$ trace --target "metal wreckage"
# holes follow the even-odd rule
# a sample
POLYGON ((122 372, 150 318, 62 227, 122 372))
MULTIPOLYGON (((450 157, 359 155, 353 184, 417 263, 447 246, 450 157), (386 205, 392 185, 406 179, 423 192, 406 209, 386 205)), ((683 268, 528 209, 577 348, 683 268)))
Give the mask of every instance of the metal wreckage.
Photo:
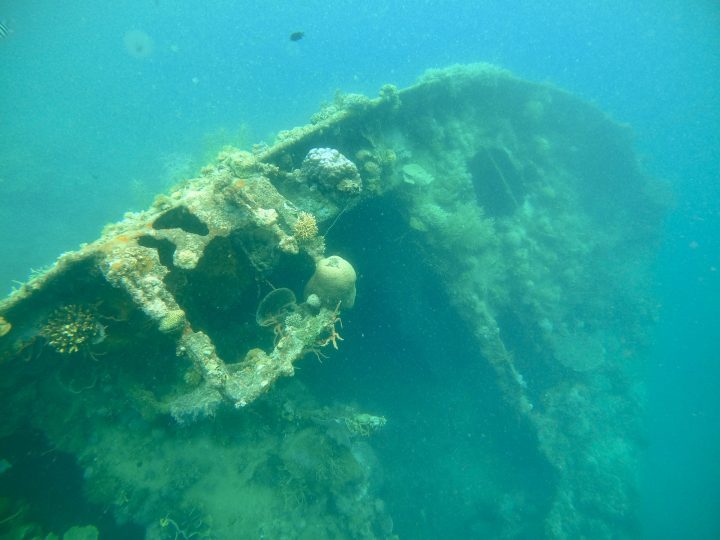
MULTIPOLYGON (((66 254, 0 302, 0 382, 3 392, 0 437, 9 442, 40 433, 48 452, 70 456, 82 472, 84 498, 103 507, 116 522, 140 525, 147 538, 394 538, 398 533, 375 470, 381 466, 369 443, 400 427, 353 404, 323 403, 293 378, 299 363, 315 362, 350 347, 342 318, 370 294, 387 294, 388 311, 353 317, 353 327, 370 327, 389 318, 438 313, 415 291, 407 291, 394 254, 399 243, 412 246, 411 264, 430 275, 468 343, 464 363, 490 366, 483 385, 497 392, 507 428, 522 434, 549 472, 542 487, 528 485, 524 503, 498 503, 486 532, 493 537, 603 538, 633 536, 636 525, 636 469, 641 437, 640 364, 655 308, 648 293, 648 270, 664 213, 664 190, 639 167, 630 131, 575 96, 551 86, 524 81, 492 65, 472 65, 430 71, 407 90, 384 85, 378 98, 340 94, 305 126, 280 133, 272 145, 257 145, 250 151, 226 147, 200 174, 155 199, 151 207, 106 227, 98 240, 66 254), (377 291, 365 268, 374 263, 391 291, 377 291), (403 315, 402 301, 415 306, 403 315)), ((40 528, 29 496, 0 500, 6 527, 40 528)), ((406 366, 407 376, 394 385, 413 385, 413 365, 406 366)), ((448 385, 465 374, 448 375, 448 385)), ((360 355, 352 363, 373 361, 360 355)))

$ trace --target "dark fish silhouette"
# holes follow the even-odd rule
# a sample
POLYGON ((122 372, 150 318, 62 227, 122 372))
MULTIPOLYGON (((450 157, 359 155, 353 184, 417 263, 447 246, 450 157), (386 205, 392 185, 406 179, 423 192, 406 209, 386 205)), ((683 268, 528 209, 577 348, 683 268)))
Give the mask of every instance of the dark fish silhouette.
POLYGON ((304 37, 305 33, 303 32, 294 32, 290 35, 289 39, 292 41, 298 41, 302 39, 304 37))

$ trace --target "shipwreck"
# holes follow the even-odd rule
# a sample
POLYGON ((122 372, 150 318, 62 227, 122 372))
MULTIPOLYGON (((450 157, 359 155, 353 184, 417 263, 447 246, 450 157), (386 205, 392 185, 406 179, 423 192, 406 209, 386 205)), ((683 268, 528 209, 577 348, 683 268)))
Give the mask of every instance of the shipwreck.
MULTIPOLYGON (((583 100, 550 85, 525 81, 489 64, 431 70, 408 89, 385 85, 377 98, 341 93, 304 126, 279 133, 272 144, 223 149, 212 163, 155 200, 150 207, 105 227, 99 239, 61 257, 0 302, 0 457, 13 465, 0 478, 6 485, 0 497, 0 530, 61 531, 87 517, 68 509, 68 523, 51 520, 36 503, 26 478, 58 456, 69 463, 86 504, 103 510, 94 527, 109 521, 152 538, 393 538, 397 537, 594 538, 632 537, 637 531, 637 461, 641 450, 642 358, 656 308, 650 294, 649 271, 667 203, 661 184, 644 173, 633 146, 632 131, 583 100), (396 441, 427 456, 421 427, 409 421, 411 408, 419 418, 442 417, 447 426, 459 423, 457 446, 446 426, 450 460, 466 447, 475 488, 433 495, 433 486, 452 482, 448 474, 416 484, 385 459, 396 441), (356 375, 397 397, 393 406, 349 383, 356 375), (401 485, 427 491, 428 508, 412 507, 399 496, 401 485), (432 514, 453 505, 454 522, 432 514), (11 449, 39 447, 24 457, 11 449), (499 437, 517 453, 500 451, 499 437)), ((59 480, 46 476, 46 489, 59 480)))

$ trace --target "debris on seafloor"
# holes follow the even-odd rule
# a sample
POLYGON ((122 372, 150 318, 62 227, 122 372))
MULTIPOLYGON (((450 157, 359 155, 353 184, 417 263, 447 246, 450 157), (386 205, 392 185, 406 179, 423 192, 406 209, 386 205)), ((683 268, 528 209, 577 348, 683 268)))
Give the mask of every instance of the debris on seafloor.
MULTIPOLYGON (((158 196, 151 207, 106 227, 99 240, 66 254, 0 303, 0 365, 4 395, 0 433, 9 438, 27 424, 87 468, 88 497, 113 511, 117 519, 142 523, 151 539, 181 532, 220 538, 293 536, 300 518, 317 537, 394 538, 391 518, 374 485, 377 458, 364 440, 387 424, 385 417, 344 405, 318 406, 293 384, 278 385, 306 355, 319 358, 344 347, 341 316, 372 293, 377 306, 417 305, 429 317, 452 311, 463 324, 457 331, 472 342, 467 358, 490 367, 508 425, 536 445, 534 458, 552 472, 543 500, 529 486, 512 512, 494 507, 492 536, 575 538, 632 522, 638 400, 624 342, 640 342, 653 315, 645 277, 664 211, 661 190, 639 167, 628 132, 597 109, 552 86, 523 81, 496 67, 476 64, 429 71, 415 86, 402 90, 386 84, 377 99, 345 94, 319 112, 310 124, 280 133, 274 145, 249 151, 227 148, 197 176, 158 196), (409 266, 425 268, 447 303, 440 308, 405 281, 409 266), (252 508, 209 496, 224 485, 239 500, 265 501, 252 508), (366 278, 372 252, 389 286, 377 287, 366 278), (124 464, 140 453, 146 474, 129 474, 124 464), (327 242, 340 229, 354 231, 355 243, 327 242), (413 258, 399 265, 398 246, 412 241, 413 258), (169 435, 168 416, 184 426, 182 435, 169 435), (206 416, 219 441, 210 441, 201 427, 206 416), (168 511, 173 505, 194 517, 183 522, 168 511), (634 271, 616 272, 624 264, 634 271)), ((378 326, 398 313, 377 311, 364 325, 378 326)))

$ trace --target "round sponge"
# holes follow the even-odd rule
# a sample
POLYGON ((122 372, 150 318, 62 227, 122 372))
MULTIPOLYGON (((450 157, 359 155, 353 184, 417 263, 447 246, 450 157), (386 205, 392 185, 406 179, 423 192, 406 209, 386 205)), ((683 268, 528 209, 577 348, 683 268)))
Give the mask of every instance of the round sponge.
POLYGON ((340 303, 341 309, 351 308, 354 304, 356 293, 355 283, 356 279, 356 272, 350 263, 338 256, 332 256, 318 260, 315 272, 307 284, 304 293, 305 298, 315 293, 326 307, 334 308, 340 303))

